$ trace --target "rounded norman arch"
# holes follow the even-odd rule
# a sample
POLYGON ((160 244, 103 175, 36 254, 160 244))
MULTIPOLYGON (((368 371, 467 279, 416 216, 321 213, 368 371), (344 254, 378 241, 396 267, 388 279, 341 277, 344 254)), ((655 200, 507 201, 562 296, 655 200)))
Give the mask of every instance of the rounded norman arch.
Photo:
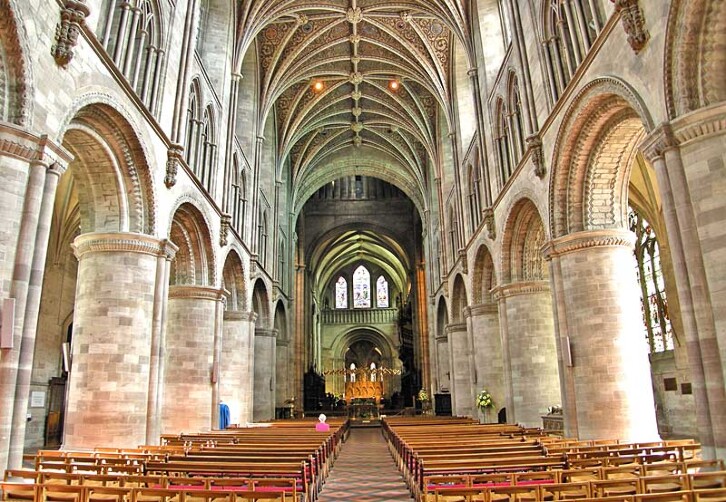
POLYGON ((247 299, 247 284, 245 280, 244 267, 241 259, 237 251, 233 249, 228 253, 224 263, 222 275, 222 288, 227 291, 226 311, 238 311, 242 312, 246 311, 247 299))
POLYGON ((32 66, 28 60, 29 46, 27 38, 23 29, 24 23, 18 18, 19 12, 14 0, 0 0, 0 10, 3 14, 0 18, 0 119, 21 126, 31 126, 33 101, 30 97, 34 96, 33 85, 32 66))
POLYGON ((472 305, 489 304, 494 302, 490 291, 497 285, 494 263, 491 252, 486 245, 481 245, 477 251, 474 263, 472 278, 472 305))
POLYGON ((172 219, 169 232, 169 239, 179 248, 171 263, 170 284, 175 285, 187 285, 212 286, 216 284, 216 275, 214 253, 209 228, 203 215, 197 207, 189 202, 183 202, 176 210, 172 219))
POLYGON ((550 234, 553 239, 579 231, 612 228, 624 228, 627 224, 627 205, 629 170, 638 145, 649 131, 653 129, 653 120, 639 97, 629 86, 618 79, 608 77, 594 80, 582 89, 568 109, 557 137, 553 154, 550 188, 550 234))
POLYGON ((252 309, 257 316, 256 323, 256 327, 265 329, 272 328, 272 324, 273 320, 271 314, 271 307, 267 285, 262 278, 258 278, 254 283, 252 291, 252 309))
POLYGON ((526 197, 521 197, 512 207, 505 224, 502 241, 501 266, 501 283, 505 284, 526 281, 548 280, 549 274, 541 249, 546 241, 545 229, 539 212, 533 201, 526 197))
POLYGON ((464 322, 464 309, 469 305, 465 282, 461 274, 457 274, 454 279, 451 295, 451 316, 450 318, 452 323, 457 324, 464 322))
POLYGON ((77 108, 64 129, 62 143, 76 157, 69 167, 77 182, 81 215, 82 232, 100 231, 154 234, 156 227, 156 202, 148 157, 135 128, 127 118, 112 105, 110 97, 92 95, 81 98, 76 104, 77 108))

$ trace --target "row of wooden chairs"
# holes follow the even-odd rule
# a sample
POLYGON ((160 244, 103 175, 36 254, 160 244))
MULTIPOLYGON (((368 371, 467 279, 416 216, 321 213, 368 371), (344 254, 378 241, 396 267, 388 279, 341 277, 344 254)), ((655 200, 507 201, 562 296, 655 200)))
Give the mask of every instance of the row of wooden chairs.
POLYGON ((695 490, 686 490, 674 492, 656 493, 640 493, 627 495, 598 496, 590 497, 564 498, 558 499, 542 494, 547 492, 526 490, 521 487, 503 487, 495 490, 480 488, 459 488, 448 490, 436 490, 430 500, 437 502, 547 502, 561 500, 585 502, 726 502, 726 488, 695 490))
POLYGON ((264 501, 284 502, 293 500, 284 491, 265 490, 231 489, 223 490, 200 489, 196 487, 129 487, 107 486, 67 485, 12 482, 1 481, 0 486, 3 501, 16 502, 39 501, 58 502, 241 502, 264 501))

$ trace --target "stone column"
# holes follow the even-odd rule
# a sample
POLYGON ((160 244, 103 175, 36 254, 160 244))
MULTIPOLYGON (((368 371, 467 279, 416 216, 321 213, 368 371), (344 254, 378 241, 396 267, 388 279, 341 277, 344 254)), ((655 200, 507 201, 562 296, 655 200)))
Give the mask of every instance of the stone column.
POLYGON ((251 420, 251 415, 248 411, 252 392, 252 381, 253 375, 250 370, 250 355, 253 350, 250 343, 250 317, 249 312, 234 311, 226 310, 224 314, 222 345, 222 352, 220 366, 220 399, 230 406, 230 423, 243 424, 251 420))
POLYGON ((75 305, 72 347, 72 362, 68 386, 68 399, 64 429, 64 447, 81 449, 110 444, 119 447, 136 447, 146 440, 146 422, 157 260, 164 251, 166 242, 147 235, 124 233, 88 233, 77 237, 73 244, 79 263, 75 305))
MULTIPOLYGON (((481 389, 486 389, 492 396, 495 411, 505 406, 504 370, 498 311, 497 305, 492 303, 471 306, 471 330, 473 337, 473 355, 475 371, 474 386, 475 396, 481 389)), ((488 416, 488 420, 496 420, 496 417, 488 416)))
POLYGON ((699 436, 705 458, 722 458, 726 456, 726 335, 722 328, 726 323, 726 296, 724 292, 723 264, 726 259, 726 202, 723 196, 726 190, 726 149, 724 145, 724 125, 726 121, 723 104, 716 104, 684 115, 658 128, 644 141, 642 148, 654 167, 663 201, 663 211, 676 281, 689 363, 699 436))
POLYGON ((164 406, 162 414, 162 433, 171 434, 190 431, 208 430, 219 425, 213 423, 214 411, 217 405, 215 401, 215 385, 213 372, 215 339, 218 305, 224 298, 223 291, 215 288, 202 286, 171 286, 169 294, 164 385, 164 406))
POLYGON ((639 291, 633 254, 634 236, 629 230, 597 230, 579 232, 553 240, 545 246, 545 255, 549 261, 556 302, 557 326, 563 391, 566 435, 583 439, 614 438, 630 441, 650 441, 659 439, 657 428, 647 345, 642 335, 643 330, 639 291))
POLYGON ((470 368, 471 349, 469 344, 466 322, 447 325, 446 330, 449 342, 449 370, 451 374, 451 384, 452 414, 459 416, 476 416, 472 393, 472 374, 470 368))
POLYGON ((254 334, 254 391, 253 418, 255 422, 269 420, 274 418, 276 367, 276 346, 277 330, 256 327, 254 334))
POLYGON ((289 389, 290 363, 289 340, 279 336, 279 333, 276 342, 276 364, 275 407, 283 407, 286 400, 292 397, 289 389))
POLYGON ((146 444, 159 444, 161 431, 161 418, 163 399, 164 383, 166 322, 168 302, 170 264, 178 249, 176 245, 165 239, 162 243, 162 254, 157 257, 156 278, 152 332, 149 378, 149 389, 147 411, 146 438, 146 444))
MULTIPOLYGON (((450 369, 450 348, 448 335, 444 329, 444 333, 435 332, 435 342, 432 356, 435 356, 436 386, 433 392, 450 392, 453 386, 450 369)), ((428 397, 433 400, 433 395, 428 397)))
POLYGON ((499 302, 501 336, 505 375, 507 419, 509 423, 519 423, 528 427, 542 427, 541 417, 550 405, 561 405, 561 399, 553 321, 551 296, 548 281, 533 281, 513 283, 497 287, 493 291, 495 299, 499 302))

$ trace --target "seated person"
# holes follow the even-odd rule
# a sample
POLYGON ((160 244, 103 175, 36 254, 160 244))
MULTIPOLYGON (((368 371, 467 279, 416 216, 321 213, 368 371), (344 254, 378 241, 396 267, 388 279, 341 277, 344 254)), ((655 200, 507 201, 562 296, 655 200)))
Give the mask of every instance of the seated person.
POLYGON ((319 418, 319 423, 316 424, 316 431, 321 432, 327 432, 330 430, 330 426, 326 422, 327 418, 325 414, 320 414, 318 418, 319 418))

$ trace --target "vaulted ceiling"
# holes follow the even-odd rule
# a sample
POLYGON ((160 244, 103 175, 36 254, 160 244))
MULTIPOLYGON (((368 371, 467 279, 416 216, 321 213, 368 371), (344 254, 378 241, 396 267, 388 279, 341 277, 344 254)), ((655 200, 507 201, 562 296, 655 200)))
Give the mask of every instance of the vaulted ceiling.
MULTIPOLYGON (((376 175, 398 186, 408 194, 421 209, 427 188, 427 167, 438 162, 438 119, 450 124, 450 80, 452 45, 459 39, 465 47, 468 31, 465 10, 460 0, 325 0, 314 2, 302 0, 243 0, 240 9, 237 54, 242 55, 256 42, 260 66, 260 102, 258 124, 274 119, 277 133, 277 154, 279 165, 289 161, 294 188, 305 187, 310 192, 341 174, 340 167, 375 159, 362 174, 376 175), (338 165, 338 174, 321 175, 321 169, 338 165)), ((303 203, 307 194, 298 193, 297 205, 303 203)))

